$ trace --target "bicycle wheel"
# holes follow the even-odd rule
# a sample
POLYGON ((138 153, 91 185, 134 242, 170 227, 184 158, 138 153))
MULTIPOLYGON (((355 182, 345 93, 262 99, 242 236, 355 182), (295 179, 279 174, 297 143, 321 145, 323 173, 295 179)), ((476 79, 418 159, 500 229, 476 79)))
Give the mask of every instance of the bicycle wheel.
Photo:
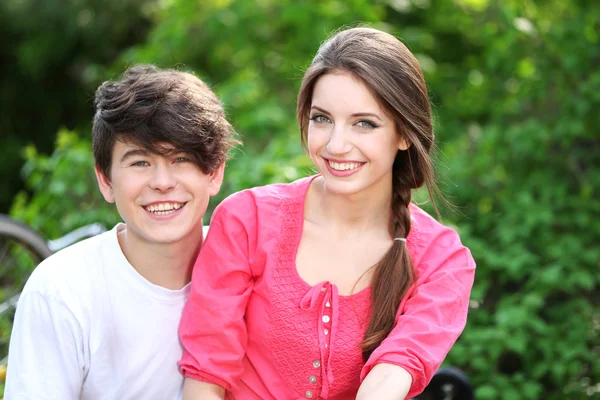
POLYGON ((20 294, 27 279, 35 267, 44 259, 52 254, 44 238, 28 226, 0 213, 0 365, 5 365, 16 304, 20 294))

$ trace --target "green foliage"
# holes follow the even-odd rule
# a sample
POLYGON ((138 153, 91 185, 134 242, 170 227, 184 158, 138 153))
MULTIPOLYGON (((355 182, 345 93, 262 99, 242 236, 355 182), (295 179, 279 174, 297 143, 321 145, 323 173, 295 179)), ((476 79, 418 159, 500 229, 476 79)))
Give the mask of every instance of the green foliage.
MULTIPOLYGON (((303 70, 324 38, 338 27, 363 21, 398 35, 418 57, 427 77, 435 108, 437 133, 443 158, 440 163, 442 190, 459 211, 445 214, 443 219, 456 227, 478 263, 471 313, 466 330, 448 356, 447 362, 466 371, 477 389, 477 399, 591 399, 600 395, 600 314, 600 245, 599 204, 600 170, 600 77, 599 62, 600 2, 456 0, 369 1, 365 0, 304 2, 293 1, 173 0, 157 3, 144 13, 152 25, 146 40, 119 53, 115 63, 95 66, 93 81, 118 75, 126 65, 142 61, 193 70, 213 86, 227 107, 229 118, 245 142, 227 166, 226 182, 214 205, 224 196, 246 187, 294 179, 310 172, 311 164, 300 148, 298 128, 294 118, 296 90, 303 70)), ((95 220, 110 226, 118 219, 113 206, 105 204, 96 188, 88 140, 63 129, 51 156, 42 156, 29 146, 24 174, 30 195, 19 194, 11 212, 51 237, 95 220)))
POLYGON ((112 228, 120 219, 114 206, 105 202, 97 186, 93 165, 93 158, 89 141, 83 140, 73 132, 63 129, 58 134, 55 150, 51 156, 39 154, 34 146, 29 146, 24 149, 26 163, 22 172, 30 196, 24 190, 15 198, 11 212, 11 216, 23 221, 51 240, 84 225, 99 222, 107 228, 112 228))
MULTIPOLYGON (((600 228, 595 221, 600 214, 597 189, 600 185, 600 138, 595 129, 600 121, 593 110, 599 107, 600 74, 592 60, 600 59, 597 35, 589 34, 598 29, 599 7, 577 7, 557 2, 538 8, 531 2, 487 7, 484 13, 468 12, 472 26, 470 30, 478 33, 477 41, 484 45, 468 49, 461 57, 465 62, 461 82, 449 78, 460 76, 449 68, 432 75, 432 88, 438 100, 439 136, 449 139, 443 148, 447 158, 447 176, 455 185, 448 185, 447 192, 461 208, 462 214, 453 217, 462 229, 462 239, 470 246, 479 265, 472 299, 477 306, 461 339, 450 355, 449 361, 465 367, 478 387, 478 399, 578 399, 599 395, 600 367, 598 296, 600 280, 598 272, 600 228), (456 90, 448 91, 448 85, 456 85, 456 90)), ((443 57, 431 55, 437 62, 444 62, 443 57)))

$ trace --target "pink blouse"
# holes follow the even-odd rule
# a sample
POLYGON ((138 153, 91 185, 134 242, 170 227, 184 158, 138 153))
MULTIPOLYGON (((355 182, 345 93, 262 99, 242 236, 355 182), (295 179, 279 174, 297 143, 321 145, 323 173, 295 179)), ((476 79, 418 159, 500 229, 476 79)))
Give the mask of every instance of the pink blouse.
POLYGON ((184 350, 180 368, 185 377, 220 385, 227 390, 226 399, 246 400, 327 399, 354 399, 362 380, 377 363, 389 363, 403 367, 413 376, 413 382, 408 398, 414 397, 424 389, 465 326, 470 292, 474 277, 475 264, 468 249, 462 245, 455 231, 442 225, 416 206, 411 204, 412 228, 406 242, 417 271, 418 280, 401 302, 394 329, 365 363, 359 345, 364 336, 371 313, 370 287, 349 296, 339 295, 335 285, 325 281, 311 287, 297 273, 295 261, 303 226, 304 198, 313 176, 288 184, 277 184, 241 191, 224 200, 214 212, 208 235, 194 269, 189 300, 184 309, 179 331, 184 350))

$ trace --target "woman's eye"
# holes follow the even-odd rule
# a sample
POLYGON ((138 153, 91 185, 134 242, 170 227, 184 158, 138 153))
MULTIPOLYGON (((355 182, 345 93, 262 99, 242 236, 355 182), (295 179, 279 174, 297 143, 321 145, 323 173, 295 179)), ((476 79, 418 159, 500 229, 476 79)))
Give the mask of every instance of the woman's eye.
POLYGON ((140 167, 149 165, 147 161, 137 161, 131 164, 131 166, 133 166, 140 167))
POLYGON ((326 123, 330 121, 331 120, 327 117, 321 114, 316 114, 311 117, 310 116, 310 120, 318 123, 326 123))
POLYGON ((362 128, 364 128, 373 129, 378 127, 379 126, 370 121, 366 120, 361 120, 356 123, 356 125, 362 128))

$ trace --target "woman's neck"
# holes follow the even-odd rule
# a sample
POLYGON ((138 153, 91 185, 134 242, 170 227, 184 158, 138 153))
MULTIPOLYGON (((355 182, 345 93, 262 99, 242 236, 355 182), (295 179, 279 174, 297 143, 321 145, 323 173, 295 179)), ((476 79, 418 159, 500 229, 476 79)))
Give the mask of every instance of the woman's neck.
POLYGON ((319 220, 328 225, 333 229, 342 231, 349 230, 361 232, 383 229, 387 231, 391 212, 391 182, 389 189, 384 191, 378 190, 376 195, 371 191, 367 190, 351 195, 345 195, 333 193, 327 190, 323 177, 317 177, 311 184, 307 198, 307 204, 304 211, 308 211, 308 217, 319 220))

